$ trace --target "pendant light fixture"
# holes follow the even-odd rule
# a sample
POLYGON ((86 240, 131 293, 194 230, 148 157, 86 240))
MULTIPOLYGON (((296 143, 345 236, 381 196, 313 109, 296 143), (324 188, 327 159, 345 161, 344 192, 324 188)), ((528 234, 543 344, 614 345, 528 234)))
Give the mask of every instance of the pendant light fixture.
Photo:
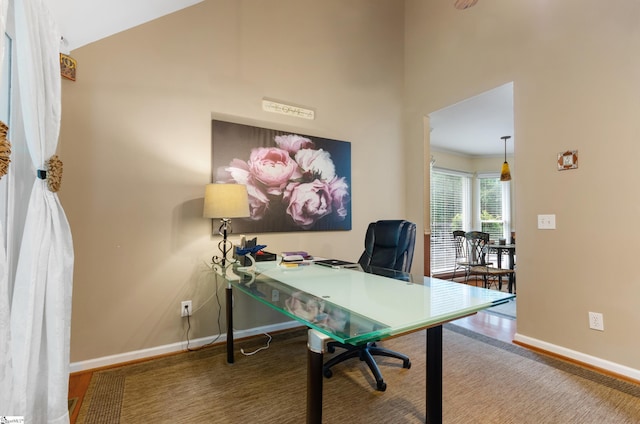
POLYGON ((504 142, 505 146, 505 151, 504 160, 501 171, 500 180, 501 182, 511 181, 511 176, 510 172, 509 165, 506 158, 506 146, 507 140, 512 137, 510 136, 504 136, 500 138, 505 141, 504 142))

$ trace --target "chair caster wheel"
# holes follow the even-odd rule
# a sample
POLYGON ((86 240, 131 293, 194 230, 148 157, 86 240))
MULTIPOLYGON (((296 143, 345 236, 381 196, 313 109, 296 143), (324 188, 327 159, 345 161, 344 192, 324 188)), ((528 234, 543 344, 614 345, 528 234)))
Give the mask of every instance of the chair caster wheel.
POLYGON ((327 369, 323 371, 323 374, 325 378, 331 378, 333 374, 331 370, 329 369, 327 369))
POLYGON ((382 392, 386 391, 387 385, 385 382, 378 382, 377 385, 377 390, 382 392))
POLYGON ((407 361, 403 361, 403 368, 408 369, 412 368, 411 367, 411 363, 408 359, 407 361))

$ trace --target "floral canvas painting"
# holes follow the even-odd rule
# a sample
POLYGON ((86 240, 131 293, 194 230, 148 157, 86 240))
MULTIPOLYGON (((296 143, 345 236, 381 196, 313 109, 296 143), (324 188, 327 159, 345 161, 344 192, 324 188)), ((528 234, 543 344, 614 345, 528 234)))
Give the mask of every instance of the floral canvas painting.
POLYGON ((212 180, 217 183, 239 183, 247 186, 251 216, 247 218, 236 218, 232 220, 234 234, 245 233, 351 230, 351 144, 347 142, 216 120, 212 120, 212 180))

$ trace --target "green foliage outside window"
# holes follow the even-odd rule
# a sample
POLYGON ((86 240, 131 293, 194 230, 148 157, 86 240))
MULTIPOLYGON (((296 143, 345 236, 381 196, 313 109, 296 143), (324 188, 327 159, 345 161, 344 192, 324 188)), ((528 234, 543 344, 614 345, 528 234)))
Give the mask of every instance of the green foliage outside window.
POLYGON ((487 210, 483 210, 481 214, 482 227, 482 231, 490 234, 490 239, 497 240, 503 237, 503 226, 502 222, 491 222, 500 220, 502 219, 498 216, 491 215, 487 210))

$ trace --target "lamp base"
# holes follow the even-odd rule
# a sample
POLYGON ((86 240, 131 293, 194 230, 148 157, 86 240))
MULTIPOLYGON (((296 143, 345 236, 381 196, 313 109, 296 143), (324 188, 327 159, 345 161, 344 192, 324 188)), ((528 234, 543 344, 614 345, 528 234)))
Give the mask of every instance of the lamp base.
POLYGON ((229 259, 229 253, 233 251, 233 243, 228 239, 228 235, 232 233, 231 221, 227 218, 222 218, 221 220, 222 222, 219 228, 218 233, 223 236, 223 239, 217 244, 222 256, 213 255, 212 260, 213 265, 219 265, 224 270, 227 266, 227 265, 235 263, 236 261, 233 257, 229 259))

